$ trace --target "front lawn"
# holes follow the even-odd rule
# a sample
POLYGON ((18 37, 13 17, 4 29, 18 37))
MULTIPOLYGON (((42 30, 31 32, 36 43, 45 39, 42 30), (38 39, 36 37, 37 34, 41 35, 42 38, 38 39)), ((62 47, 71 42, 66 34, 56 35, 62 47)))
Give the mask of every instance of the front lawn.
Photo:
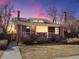
POLYGON ((68 56, 79 55, 79 45, 51 45, 47 44, 49 45, 24 45, 20 46, 20 48, 23 59, 50 59, 58 57, 63 57, 68 56))

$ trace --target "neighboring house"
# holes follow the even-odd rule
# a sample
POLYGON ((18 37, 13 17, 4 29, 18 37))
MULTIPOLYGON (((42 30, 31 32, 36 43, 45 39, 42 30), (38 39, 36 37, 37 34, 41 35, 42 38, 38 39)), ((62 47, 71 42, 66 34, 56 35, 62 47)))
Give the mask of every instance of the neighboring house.
POLYGON ((76 20, 73 25, 74 28, 76 33, 77 33, 78 38, 79 36, 79 20, 76 20))
POLYGON ((76 31, 79 31, 79 20, 77 20, 74 22, 74 26, 76 29, 76 31))
POLYGON ((47 37, 48 38, 52 36, 53 35, 57 35, 65 37, 64 36, 64 30, 62 25, 60 24, 52 23, 49 21, 45 19, 33 18, 29 18, 31 19, 27 19, 26 21, 20 19, 15 21, 17 22, 16 23, 17 27, 16 25, 17 31, 17 35, 18 33, 19 38, 26 37, 28 35, 32 34, 33 33, 40 36, 41 37, 47 37))
POLYGON ((64 30, 64 35, 69 38, 70 37, 77 37, 79 34, 79 20, 75 20, 72 22, 67 24, 63 24, 64 30))

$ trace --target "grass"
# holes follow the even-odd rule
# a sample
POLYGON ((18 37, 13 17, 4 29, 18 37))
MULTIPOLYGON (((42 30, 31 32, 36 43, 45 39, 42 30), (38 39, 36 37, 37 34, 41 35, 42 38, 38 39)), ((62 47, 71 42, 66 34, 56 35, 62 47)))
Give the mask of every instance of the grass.
POLYGON ((0 50, 0 59, 3 54, 3 50, 0 50))
POLYGON ((77 45, 51 45, 47 44, 49 45, 24 45, 20 46, 20 48, 23 59, 50 59, 58 57, 63 57, 68 56, 79 55, 79 46, 77 45))

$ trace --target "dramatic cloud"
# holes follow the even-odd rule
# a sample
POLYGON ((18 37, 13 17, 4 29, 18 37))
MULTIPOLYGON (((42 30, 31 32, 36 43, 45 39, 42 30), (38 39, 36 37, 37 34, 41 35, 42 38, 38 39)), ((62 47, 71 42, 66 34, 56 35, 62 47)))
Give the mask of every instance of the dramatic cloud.
POLYGON ((43 4, 37 1, 37 2, 35 3, 36 0, 27 0, 29 4, 32 5, 32 11, 35 13, 35 16, 36 18, 44 18, 44 13, 41 12, 42 7, 43 8, 43 4), (33 4, 33 5, 32 4, 33 4))
POLYGON ((10 2, 12 0, 0 0, 0 5, 4 5, 10 2))

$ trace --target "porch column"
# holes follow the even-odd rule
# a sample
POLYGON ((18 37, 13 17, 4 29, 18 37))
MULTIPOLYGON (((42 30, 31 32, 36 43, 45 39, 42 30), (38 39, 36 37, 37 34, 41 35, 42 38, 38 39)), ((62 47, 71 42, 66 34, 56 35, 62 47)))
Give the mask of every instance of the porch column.
POLYGON ((47 31, 47 38, 49 38, 49 33, 47 31))
POLYGON ((17 43, 20 43, 21 42, 22 32, 22 25, 17 25, 17 43))
POLYGON ((20 25, 20 30, 21 28, 20 32, 21 30, 21 36, 20 40, 22 37, 22 25, 20 25))
POLYGON ((37 35, 36 29, 37 29, 35 25, 35 35, 37 35))
POLYGON ((49 30, 47 26, 47 38, 49 38, 49 30))
POLYGON ((31 25, 29 26, 30 30, 30 34, 31 36, 32 28, 31 30, 31 25))
POLYGON ((60 36, 64 37, 64 27, 60 27, 60 36))

